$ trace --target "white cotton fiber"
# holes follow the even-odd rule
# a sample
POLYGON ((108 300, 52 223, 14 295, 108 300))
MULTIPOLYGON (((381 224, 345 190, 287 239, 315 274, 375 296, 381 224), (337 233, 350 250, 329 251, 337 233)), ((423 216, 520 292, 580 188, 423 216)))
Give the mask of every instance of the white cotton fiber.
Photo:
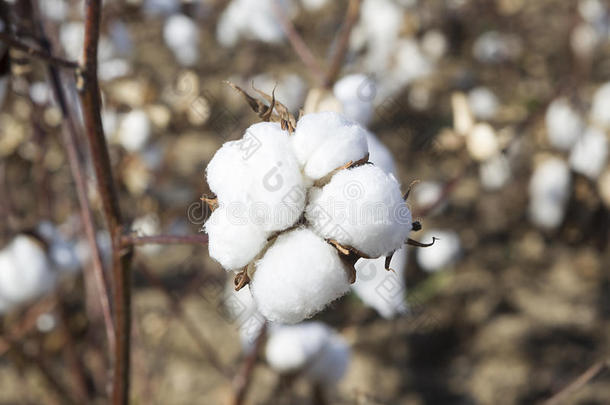
POLYGON ((541 163, 536 167, 529 184, 530 203, 529 204, 529 214, 533 223, 543 228, 553 229, 560 225, 563 220, 565 212, 565 208, 569 194, 571 181, 569 168, 563 159, 556 158, 550 158, 541 163))
POLYGON ((411 212, 403 200, 399 186, 394 176, 373 165, 364 165, 348 170, 343 170, 334 175, 330 182, 321 189, 312 190, 309 203, 305 212, 306 219, 314 230, 325 239, 333 239, 344 245, 355 248, 372 258, 375 258, 396 250, 401 247, 408 237, 412 224, 411 212))
POLYGON ((367 131, 367 139, 369 155, 369 162, 380 168, 385 172, 389 174, 394 174, 396 177, 396 168, 392 154, 388 148, 372 133, 367 131))
POLYGON ((593 100, 591 111, 591 119, 594 123, 603 127, 608 130, 610 129, 610 82, 605 83, 605 84, 598 88, 594 95, 593 100))
POLYGON ((570 104, 566 98, 558 98, 551 102, 546 112, 545 120, 548 139, 552 146, 563 151, 569 150, 584 130, 584 123, 580 115, 570 104))
POLYGON ((576 142, 572 148, 569 160, 570 165, 575 171, 592 179, 596 179, 601 173, 604 168, 608 155, 608 142, 607 135, 602 131, 594 127, 589 127, 584 133, 576 142))
POLYGON ((204 225, 204 229, 209 237, 208 247, 210 256, 217 261, 227 270, 235 270, 240 269, 245 266, 262 250, 266 243, 269 234, 253 223, 244 212, 243 208, 237 207, 233 207, 231 205, 218 207, 208 219, 204 225))
POLYGON ((30 236, 20 235, 11 241, 9 245, 0 251, 0 299, 4 304, 5 310, 30 300, 52 289, 56 281, 56 273, 52 270, 44 249, 40 243, 30 236))
POLYGON ((295 323, 310 317, 324 308, 327 304, 345 294, 349 288, 347 271, 335 248, 330 245, 309 229, 300 228, 281 234, 260 260, 256 262, 256 270, 250 284, 252 294, 260 312, 270 321, 288 323, 295 323))
POLYGON ((479 176, 482 186, 487 190, 497 190, 503 187, 510 178, 511 174, 510 164, 507 158, 504 154, 498 153, 489 159, 481 163, 479 167, 479 176))
POLYGON ((206 168, 206 179, 210 189, 217 197, 221 204, 226 204, 237 201, 246 201, 248 185, 250 181, 250 174, 246 167, 244 157, 248 152, 243 139, 236 141, 231 141, 224 143, 220 149, 216 152, 206 168))
POLYGON ((353 74, 344 77, 336 82, 333 88, 333 94, 339 100, 342 105, 343 113, 347 118, 360 124, 367 127, 373 118, 374 108, 373 102, 376 94, 376 85, 373 79, 363 74, 353 74))
POLYGON ((484 161, 489 159, 498 153, 500 149, 500 147, 495 130, 488 123, 477 123, 468 134, 466 138, 466 146, 472 158, 478 161, 484 161))
POLYGON ((432 246, 417 249, 416 254, 417 264, 424 270, 430 272, 434 272, 445 268, 455 263, 459 256, 461 250, 459 237, 456 232, 444 230, 430 229, 423 234, 421 240, 426 243, 431 242, 433 237, 438 238, 432 246))
POLYGON ((141 150, 146 144, 151 135, 151 125, 150 120, 147 115, 143 110, 132 110, 124 116, 120 123, 117 135, 119 143, 129 152, 135 152, 141 150))
POLYGON ((197 62, 199 55, 198 51, 199 39, 199 30, 195 22, 187 16, 182 14, 175 14, 168 18, 165 23, 163 31, 164 41, 174 54, 179 63, 184 66, 192 66, 197 62))
POLYGON ((407 249, 403 247, 395 252, 390 263, 390 268, 394 271, 389 271, 385 269, 385 257, 381 257, 376 259, 361 259, 356 262, 355 267, 357 275, 355 283, 352 285, 352 289, 365 305, 374 308, 383 318, 390 319, 407 311, 406 294, 404 275, 407 258, 407 249))
POLYGON ((301 165, 305 165, 312 154, 329 138, 333 136, 341 128, 346 127, 351 125, 351 121, 342 115, 334 112, 318 112, 304 115, 297 123, 297 126, 292 138, 294 153, 301 165))
POLYGON ((497 112, 499 104, 498 99, 492 91, 486 87, 477 87, 468 92, 468 103, 473 114, 478 120, 488 120, 493 119, 497 112))

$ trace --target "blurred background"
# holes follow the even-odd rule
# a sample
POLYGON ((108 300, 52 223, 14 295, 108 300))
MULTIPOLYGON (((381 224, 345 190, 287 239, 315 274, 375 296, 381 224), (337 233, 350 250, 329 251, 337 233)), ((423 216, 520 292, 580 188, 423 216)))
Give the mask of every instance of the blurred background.
MULTIPOLYGON (((357 9, 348 1, 308 0, 106 0, 104 4, 98 71, 103 101, 102 116, 122 208, 131 230, 140 235, 197 234, 209 213, 200 196, 210 194, 203 172, 222 143, 240 138, 248 126, 260 120, 239 94, 222 81, 229 80, 255 96, 254 87, 272 93, 292 111, 338 110, 365 125, 387 147, 404 190, 417 179, 408 202, 424 229, 410 236, 423 242, 440 238, 432 248, 409 248, 391 286, 378 277, 367 287, 374 295, 355 291, 314 317, 345 345, 337 377, 320 381, 311 376, 311 360, 287 376, 269 360, 269 344, 251 355, 262 321, 252 311, 248 297, 231 293, 232 278, 208 255, 205 245, 151 245, 136 248, 133 267, 133 305, 132 402, 143 404, 223 404, 233 397, 235 376, 249 357, 255 361, 244 404, 321 404, 317 389, 323 384, 325 401, 334 404, 530 404, 547 400, 588 369, 594 376, 564 399, 565 404, 610 404, 610 374, 606 367, 610 346, 610 164, 608 159, 610 126, 610 2, 602 0, 362 0, 357 9), (337 74, 326 82, 319 76, 338 59, 337 74)), ((76 193, 61 136, 66 127, 46 75, 46 63, 0 41, 0 404, 64 404, 86 391, 87 402, 104 403, 107 377, 104 325, 95 288, 88 279, 91 256, 83 231, 76 193)), ((30 44, 35 21, 41 21, 57 56, 77 62, 82 58, 84 2, 76 0, 2 0, 2 29, 30 44)), ((109 268, 109 243, 95 186, 87 191, 96 216, 97 240, 109 268)), ((74 72, 61 68, 63 82, 72 111, 79 115, 74 72)), ((86 179, 95 176, 89 164, 86 179)))

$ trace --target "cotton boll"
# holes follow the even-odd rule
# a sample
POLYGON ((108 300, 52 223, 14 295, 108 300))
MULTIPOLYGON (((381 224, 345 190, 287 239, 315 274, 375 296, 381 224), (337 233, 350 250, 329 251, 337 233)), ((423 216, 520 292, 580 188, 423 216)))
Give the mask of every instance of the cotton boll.
POLYGON ((128 61, 118 58, 114 58, 100 62, 98 75, 101 81, 111 81, 123 77, 127 75, 131 72, 131 66, 128 61))
POLYGON ((151 123, 146 113, 142 110, 132 110, 124 116, 120 124, 117 135, 118 137, 118 141, 128 152, 135 152, 142 149, 150 137, 151 133, 151 123))
POLYGON ((579 13, 586 22, 595 23, 599 21, 599 19, 604 17, 607 11, 603 3, 599 0, 582 0, 578 2, 578 9, 579 13))
POLYGON ((443 33, 438 30, 433 29, 426 31, 421 41, 421 46, 424 52, 428 55, 434 60, 438 60, 443 57, 446 52, 447 48, 447 41, 443 33))
POLYGON ((300 228, 281 234, 260 260, 256 262, 256 270, 250 283, 251 292, 259 310, 267 319, 274 322, 295 323, 312 316, 323 309, 327 304, 345 294, 349 288, 347 271, 335 248, 330 245, 309 229, 300 228))
POLYGON ((59 33, 59 39, 69 59, 77 61, 82 57, 84 38, 84 26, 82 22, 68 22, 61 25, 59 33))
POLYGON ((608 155, 608 141, 605 133, 594 127, 589 127, 584 133, 576 142, 573 147, 571 152, 569 161, 573 170, 590 178, 595 179, 599 176, 605 165, 608 155))
POLYGON ((182 14, 175 14, 168 18, 165 23, 163 31, 163 36, 166 44, 172 51, 180 64, 186 66, 192 66, 197 62, 198 58, 199 29, 194 21, 190 18, 182 14))
POLYGON ((330 336, 313 363, 305 370, 305 374, 309 380, 327 386, 331 386, 339 382, 344 375, 349 365, 351 352, 349 346, 342 336, 335 333, 330 336))
POLYGON ((610 82, 605 83, 605 84, 598 88, 594 95, 593 100, 591 111, 591 119, 594 123, 603 127, 608 130, 610 130, 610 82))
POLYGON ((422 248, 417 250, 416 257, 418 265, 424 270, 428 272, 434 272, 445 268, 454 264, 458 258, 461 250, 459 236, 453 231, 449 231, 432 229, 425 232, 422 236, 422 240, 427 241, 432 240, 433 236, 437 238, 436 242, 431 247, 422 248))
POLYGON ((355 293, 366 305, 375 309, 383 318, 390 319, 407 311, 407 304, 405 300, 406 295, 404 275, 407 258, 407 249, 403 247, 395 252, 390 263, 390 268, 394 271, 389 271, 385 269, 385 257, 381 257, 376 259, 361 259, 356 262, 355 267, 357 275, 355 283, 352 285, 352 289, 355 293))
POLYGON ((398 88, 408 84, 413 81, 428 75, 432 72, 433 64, 425 54, 421 50, 417 41, 404 38, 399 41, 396 46, 396 63, 393 68, 392 77, 399 84, 398 88))
MULTIPOLYGON (((148 236, 159 235, 161 231, 160 221, 158 215, 154 213, 150 213, 139 217, 134 220, 131 227, 132 231, 136 232, 140 236, 148 236)), ((162 245, 152 244, 139 247, 137 248, 144 253, 150 255, 158 253, 162 249, 162 245)))
POLYGON ((485 87, 478 87, 471 90, 468 94, 468 103, 472 112, 477 119, 482 120, 488 120, 493 119, 497 112, 499 103, 497 98, 492 91, 485 87))
MULTIPOLYGON (((413 198, 415 205, 419 209, 424 209, 429 207, 435 204, 439 201, 442 196, 443 191, 443 187, 439 183, 430 181, 423 181, 416 184, 412 192, 413 198)), ((445 204, 440 206, 441 207, 446 206, 446 202, 445 204)))
POLYGON ((396 169, 393 156, 389 149, 372 133, 367 131, 367 140, 369 155, 369 162, 380 168, 386 173, 396 175, 396 169))
POLYGON ((35 82, 30 85, 29 93, 32 101, 37 104, 42 105, 46 104, 49 100, 50 93, 48 84, 44 82, 35 82))
POLYGON ((473 53, 476 59, 485 63, 499 63, 516 59, 521 53, 522 48, 520 39, 516 36, 500 33, 496 31, 489 31, 480 35, 475 41, 473 45, 473 53))
POLYGON ((321 189, 311 190, 309 204, 306 208, 305 217, 315 231, 325 239, 333 239, 341 244, 355 248, 371 258, 383 256, 400 248, 407 239, 412 225, 411 213, 403 200, 399 186, 394 176, 373 165, 365 165, 347 170, 343 170, 334 175, 329 183, 321 189))
POLYGON ((64 0, 46 0, 39 3, 40 11, 43 16, 49 19, 59 22, 64 21, 66 18, 69 10, 68 5, 64 0))
POLYGON ((503 154, 498 154, 481 163, 479 167, 479 177, 484 188, 488 190, 497 190, 503 187, 510 178, 511 172, 509 161, 503 154))
POLYGON ((553 229, 560 225, 563 220, 571 182, 569 169, 566 163, 562 159, 556 158, 550 158, 539 164, 536 168, 530 181, 529 188, 530 199, 529 210, 530 217, 533 223, 543 228, 553 229))
POLYGON ((587 23, 579 23, 572 31, 570 37, 570 45, 575 55, 582 58, 588 58, 592 56, 596 48, 601 41, 597 31, 593 26, 587 23))
POLYGON ((475 125, 466 137, 466 146, 472 158, 478 161, 486 161, 498 153, 500 148, 495 130, 488 123, 480 123, 475 125))
POLYGON ((373 80, 364 74, 353 74, 344 77, 335 83, 333 90, 335 97, 341 102, 343 113, 347 118, 367 127, 373 117, 374 109, 373 102, 376 92, 376 86, 373 80))
POLYGON ((231 141, 224 144, 215 154, 206 169, 206 176, 207 182, 212 192, 216 194, 220 203, 225 204, 232 202, 244 200, 250 179, 250 174, 245 164, 244 156, 248 156, 249 151, 259 147, 259 143, 254 139, 248 136, 239 141, 231 141), (245 139, 251 139, 252 142, 246 145, 245 139))
POLYGON ((319 112, 304 115, 297 123, 296 129, 292 137, 294 153, 301 165, 305 165, 310 157, 327 139, 331 137, 341 128, 354 124, 342 115, 334 112, 319 112))
POLYGON ((204 229, 209 237, 208 247, 210 256, 217 261, 227 270, 235 270, 240 269, 248 264, 263 248, 266 245, 269 234, 253 223, 243 211, 243 206, 236 205, 222 206, 216 209, 208 219, 204 225, 204 229))
POLYGON ((553 147, 562 150, 569 150, 581 134, 584 129, 584 124, 580 115, 576 110, 572 108, 567 99, 563 98, 559 98, 552 101, 546 112, 545 120, 549 141, 553 147))

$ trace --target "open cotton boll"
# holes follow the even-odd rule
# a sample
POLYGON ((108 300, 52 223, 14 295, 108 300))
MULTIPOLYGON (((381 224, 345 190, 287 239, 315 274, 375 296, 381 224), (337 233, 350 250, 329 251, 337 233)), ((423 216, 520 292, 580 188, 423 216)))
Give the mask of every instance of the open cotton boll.
POLYGON ((387 173, 396 175, 396 169, 393 156, 389 149, 372 133, 367 131, 367 140, 369 155, 369 162, 380 168, 387 173))
POLYGON ((433 246, 417 250, 416 257, 418 264, 423 270, 430 272, 434 272, 452 265, 458 259, 461 249, 459 236, 453 231, 449 231, 432 229, 424 233, 421 240, 426 242, 431 241, 433 237, 438 238, 433 246))
POLYGON ((357 275, 356 281, 351 287, 357 296, 363 301, 365 305, 374 308, 384 319, 390 319, 407 311, 406 295, 404 275, 407 258, 407 251, 404 246, 395 252, 390 263, 390 268, 395 271, 389 271, 385 269, 385 258, 381 257, 376 259, 360 259, 356 262, 355 267, 357 275))
POLYGON ((347 118, 367 127, 373 117, 374 109, 373 103, 376 93, 376 86, 373 80, 364 74, 353 74, 344 77, 335 83, 333 90, 334 96, 341 102, 343 113, 347 118))
POLYGON ((485 87, 477 87, 468 92, 468 103, 473 114, 478 120, 490 120, 496 115, 499 104, 498 99, 492 91, 485 87))
POLYGON ((186 66, 192 66, 197 62, 198 58, 199 30, 195 22, 187 16, 182 14, 175 14, 168 18, 165 23, 163 31, 164 40, 167 45, 172 51, 180 64, 186 66))
POLYGON ((310 202, 305 211, 305 217, 314 230, 325 239, 333 239, 343 245, 352 247, 372 258, 383 256, 400 248, 406 240, 411 230, 412 224, 411 213, 403 200, 399 186, 394 176, 373 165, 365 165, 341 171, 334 175, 329 183, 321 189, 314 189, 310 194, 310 202))
POLYGON ((576 142, 573 147, 570 155, 569 162, 573 170, 592 179, 596 179, 600 174, 604 168, 608 155, 608 140, 606 134, 600 130, 594 127, 589 127, 584 133, 576 142))
POLYGON ((243 158, 247 153, 247 149, 241 148, 244 144, 244 140, 226 142, 215 154, 206 169, 206 180, 212 192, 216 194, 220 204, 226 204, 237 201, 245 201, 248 185, 250 182, 250 172, 248 171, 243 158))
POLYGON ((256 270, 250 283, 251 292, 259 310, 268 320, 286 323, 295 323, 312 316, 323 309, 327 304, 345 294, 349 288, 347 270, 334 247, 330 245, 309 229, 299 228, 280 235, 260 260, 256 261, 256 270))
POLYGON ((593 99, 591 111, 591 119, 594 123, 603 127, 610 130, 610 82, 607 82, 596 90, 593 99))
POLYGON ((483 187, 488 190, 497 190, 503 187, 507 182, 510 179, 511 171, 509 162, 505 155, 499 153, 479 165, 479 177, 483 187))
POLYGON ((40 242, 27 235, 18 235, 0 253, 0 296, 5 305, 6 309, 30 300, 50 290, 55 286, 56 278, 56 273, 52 270, 44 249, 40 242))
POLYGON ((150 121, 146 113, 142 110, 132 110, 124 116, 119 125, 117 134, 118 142, 122 145, 124 149, 130 152, 135 152, 141 150, 147 142, 150 137, 152 131, 150 121))
POLYGON ((305 165, 312 154, 328 139, 333 136, 339 129, 355 124, 343 116, 335 112, 326 111, 322 112, 306 114, 298 121, 296 129, 291 139, 292 139, 294 153, 301 165, 305 165))
POLYGON ((560 225, 563 220, 571 182, 570 171, 564 160, 557 158, 550 158, 539 164, 535 169, 529 184, 529 192, 530 196, 529 211, 530 218, 534 224, 541 227, 552 229, 560 225))
POLYGON ((237 270, 247 265, 265 246, 269 234, 264 231, 251 220, 244 209, 243 205, 236 203, 236 205, 222 206, 216 209, 204 224, 204 229, 209 238, 208 247, 210 256, 221 264, 225 270, 237 270))
POLYGON ((495 130, 488 123, 477 123, 468 134, 466 138, 466 146, 472 158, 478 161, 485 161, 491 158, 499 152, 500 147, 495 130))
POLYGON ((545 117, 546 128, 549 141, 553 147, 564 151, 569 150, 581 134, 584 129, 584 123, 580 115, 570 104, 567 99, 563 97, 553 100, 547 109, 545 117))

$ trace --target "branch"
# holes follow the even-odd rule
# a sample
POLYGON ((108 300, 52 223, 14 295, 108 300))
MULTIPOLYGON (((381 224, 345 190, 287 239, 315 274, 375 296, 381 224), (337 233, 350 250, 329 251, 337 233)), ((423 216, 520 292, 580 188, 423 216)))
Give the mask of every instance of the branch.
POLYGON ((360 0, 350 0, 342 28, 339 34, 335 54, 334 52, 330 67, 326 75, 324 82, 325 87, 330 88, 336 80, 339 74, 349 46, 350 35, 353 28, 358 19, 360 8, 360 0))
POLYGON ((208 239, 207 235, 161 235, 147 236, 127 235, 123 235, 121 239, 122 246, 126 247, 132 245, 136 246, 140 245, 155 244, 163 245, 174 244, 191 244, 204 246, 208 244, 208 239))
POLYGON ((58 67, 70 69, 74 70, 79 68, 79 64, 75 62, 51 55, 50 53, 43 50, 37 49, 5 33, 0 32, 0 41, 4 42, 12 48, 17 49, 26 53, 30 56, 47 62, 58 67))
POLYGON ((600 360, 592 365, 574 380, 550 398, 544 402, 544 405, 555 405, 561 403, 566 400, 569 396, 577 391, 589 382, 607 368, 610 367, 610 359, 600 360))
POLYGON ((238 373, 234 378, 233 382, 234 392, 234 397, 230 405, 239 405, 243 404, 247 391, 252 379, 252 375, 258 355, 262 350, 266 335, 267 325, 265 322, 262 327, 250 352, 245 359, 243 364, 238 373))

